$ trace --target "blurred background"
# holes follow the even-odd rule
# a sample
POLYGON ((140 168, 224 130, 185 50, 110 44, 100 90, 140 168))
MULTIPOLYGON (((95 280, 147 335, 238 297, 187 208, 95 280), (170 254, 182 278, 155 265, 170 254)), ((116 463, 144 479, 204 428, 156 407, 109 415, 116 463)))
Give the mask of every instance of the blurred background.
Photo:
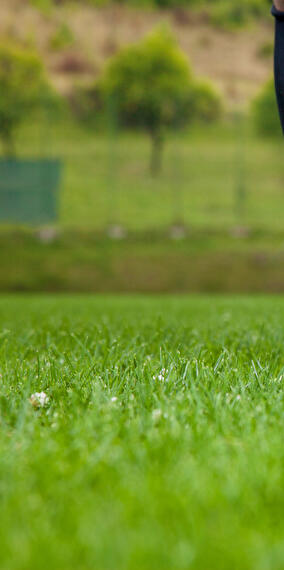
POLYGON ((142 292, 282 292, 284 288, 284 176, 283 145, 272 80, 274 25, 270 12, 270 2, 262 0, 90 0, 0 0, 0 291, 142 292))

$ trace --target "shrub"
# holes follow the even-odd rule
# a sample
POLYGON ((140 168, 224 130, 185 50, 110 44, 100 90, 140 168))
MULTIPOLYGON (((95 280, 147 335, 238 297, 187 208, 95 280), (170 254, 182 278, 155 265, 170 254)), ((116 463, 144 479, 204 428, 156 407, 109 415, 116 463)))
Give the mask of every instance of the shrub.
POLYGON ((2 140, 5 154, 10 155, 14 154, 15 150, 15 133, 17 129, 22 122, 30 117, 30 113, 45 99, 47 99, 47 93, 42 64, 37 56, 31 53, 10 45, 0 45, 0 136, 2 140))
POLYGON ((78 84, 74 90, 69 94, 69 103, 72 113, 79 121, 92 128, 98 123, 99 116, 103 119, 102 115, 103 109, 103 103, 101 93, 96 83, 92 83, 91 85, 82 85, 78 84))
POLYGON ((66 24, 67 23, 61 23, 56 30, 53 35, 51 35, 49 42, 49 46, 52 50, 57 51, 59 51, 67 47, 71 46, 74 42, 74 36, 71 30, 66 24))
POLYGON ((262 59, 270 59, 273 57, 274 49, 274 41, 270 40, 272 41, 265 42, 260 45, 257 52, 258 57, 262 59))
POLYGON ((268 81, 254 100, 252 104, 252 115, 254 124, 256 129, 259 134, 269 136, 277 136, 281 134, 281 130, 277 107, 277 103, 275 93, 274 82, 272 79, 268 81))
POLYGON ((264 14, 264 9, 268 14, 267 6, 264 5, 263 0, 230 0, 230 3, 226 0, 216 0, 212 6, 211 15, 212 21, 216 24, 222 27, 238 27, 243 25, 251 17, 258 17, 264 14))
POLYGON ((188 105, 189 120, 195 120, 207 123, 215 121, 221 117, 223 109, 222 99, 219 93, 212 83, 206 80, 199 80, 194 82, 190 95, 188 105))

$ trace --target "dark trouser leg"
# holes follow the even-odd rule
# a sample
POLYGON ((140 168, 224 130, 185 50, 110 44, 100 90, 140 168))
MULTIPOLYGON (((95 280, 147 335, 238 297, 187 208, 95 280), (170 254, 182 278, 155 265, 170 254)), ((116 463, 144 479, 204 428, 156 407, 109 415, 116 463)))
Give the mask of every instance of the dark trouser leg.
POLYGON ((276 21, 275 36, 275 57, 274 62, 275 76, 275 80, 276 92, 280 116, 283 132, 284 134, 284 12, 279 12, 274 6, 272 9, 272 13, 275 17, 276 21))

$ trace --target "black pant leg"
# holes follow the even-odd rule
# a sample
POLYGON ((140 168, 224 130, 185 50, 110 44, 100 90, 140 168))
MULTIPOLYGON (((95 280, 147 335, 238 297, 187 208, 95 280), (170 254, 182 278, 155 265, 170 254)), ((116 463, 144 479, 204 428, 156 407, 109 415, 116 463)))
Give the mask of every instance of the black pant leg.
POLYGON ((276 92, 280 116, 283 132, 284 134, 284 12, 281 12, 273 6, 272 11, 273 16, 275 16, 276 23, 275 30, 275 53, 274 60, 275 82, 276 92))

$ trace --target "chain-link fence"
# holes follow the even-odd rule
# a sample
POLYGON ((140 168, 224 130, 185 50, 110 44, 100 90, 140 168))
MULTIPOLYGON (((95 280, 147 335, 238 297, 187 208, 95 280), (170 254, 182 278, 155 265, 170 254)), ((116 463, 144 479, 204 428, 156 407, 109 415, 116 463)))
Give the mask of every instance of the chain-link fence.
POLYGON ((188 132, 169 135, 165 140, 160 175, 153 177, 150 170, 151 141, 143 134, 120 132, 115 124, 111 124, 106 132, 84 129, 73 123, 62 126, 58 125, 48 137, 53 156, 61 159, 47 159, 37 148, 38 139, 30 132, 22 133, 20 160, 0 160, 0 222, 18 222, 39 224, 56 222, 63 227, 93 229, 102 231, 114 227, 132 231, 185 227, 225 228, 242 225, 254 228, 283 229, 284 194, 283 190, 284 170, 282 141, 254 136, 246 120, 239 117, 227 124, 197 127, 188 132), (59 195, 60 161, 64 168, 59 195), (35 160, 27 159, 37 153, 41 156, 35 160))

